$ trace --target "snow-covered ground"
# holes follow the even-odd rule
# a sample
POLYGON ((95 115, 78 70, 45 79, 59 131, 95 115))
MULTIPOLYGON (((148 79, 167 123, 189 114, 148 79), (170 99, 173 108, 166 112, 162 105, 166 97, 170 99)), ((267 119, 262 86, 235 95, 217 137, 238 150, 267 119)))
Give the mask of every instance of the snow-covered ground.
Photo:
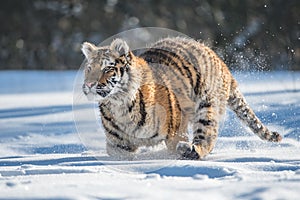
POLYGON ((0 199, 168 199, 180 199, 185 198, 210 199, 300 199, 300 72, 263 72, 258 73, 240 72, 234 74, 239 82, 248 102, 254 109, 263 122, 272 130, 276 130, 284 136, 283 141, 279 144, 274 144, 261 141, 239 122, 232 113, 228 112, 220 129, 220 136, 213 152, 203 161, 191 161, 153 158, 149 159, 145 158, 133 161, 117 161, 110 158, 106 155, 104 150, 95 153, 86 147, 78 135, 74 123, 72 110, 73 84, 76 72, 59 72, 1 71, 0 77, 0 199))

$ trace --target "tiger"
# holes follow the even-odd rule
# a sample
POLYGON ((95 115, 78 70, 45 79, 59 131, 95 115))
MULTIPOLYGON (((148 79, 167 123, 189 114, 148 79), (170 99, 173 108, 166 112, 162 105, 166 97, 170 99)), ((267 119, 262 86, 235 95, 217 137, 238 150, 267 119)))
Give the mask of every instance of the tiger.
POLYGON ((257 117, 246 101, 228 67, 214 51, 203 43, 191 38, 179 37, 166 37, 155 42, 147 48, 139 50, 131 50, 126 41, 120 38, 116 38, 108 46, 100 46, 87 42, 83 43, 81 49, 84 56, 84 79, 82 87, 82 91, 88 99, 97 103, 103 128, 106 136, 106 151, 109 156, 116 156, 120 158, 126 158, 136 154, 137 150, 141 147, 151 147, 163 142, 168 152, 173 155, 177 155, 179 159, 201 160, 211 153, 216 143, 220 121, 225 112, 227 107, 232 110, 241 121, 247 126, 261 139, 272 142, 281 142, 282 136, 277 132, 271 132, 257 117), (189 140, 189 132, 192 132, 192 136, 189 140))

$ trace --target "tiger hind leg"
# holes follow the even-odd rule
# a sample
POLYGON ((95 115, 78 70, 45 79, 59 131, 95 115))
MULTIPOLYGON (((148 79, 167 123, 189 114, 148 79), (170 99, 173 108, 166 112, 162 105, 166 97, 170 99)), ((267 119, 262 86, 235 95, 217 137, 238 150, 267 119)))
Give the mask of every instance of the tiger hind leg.
POLYGON ((177 151, 182 155, 182 159, 187 159, 194 160, 201 159, 211 152, 215 144, 217 138, 218 132, 219 110, 213 104, 206 101, 198 102, 193 123, 193 139, 192 144, 185 142, 179 142, 177 146, 177 151))

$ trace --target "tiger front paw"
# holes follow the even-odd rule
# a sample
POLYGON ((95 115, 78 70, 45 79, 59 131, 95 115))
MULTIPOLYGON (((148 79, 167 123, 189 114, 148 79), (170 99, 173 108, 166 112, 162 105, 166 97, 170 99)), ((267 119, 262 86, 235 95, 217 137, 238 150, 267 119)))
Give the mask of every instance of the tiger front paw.
POLYGON ((187 142, 179 142, 177 145, 176 149, 179 154, 181 155, 181 159, 190 160, 196 160, 200 159, 200 158, 199 154, 195 151, 194 145, 192 145, 187 142))

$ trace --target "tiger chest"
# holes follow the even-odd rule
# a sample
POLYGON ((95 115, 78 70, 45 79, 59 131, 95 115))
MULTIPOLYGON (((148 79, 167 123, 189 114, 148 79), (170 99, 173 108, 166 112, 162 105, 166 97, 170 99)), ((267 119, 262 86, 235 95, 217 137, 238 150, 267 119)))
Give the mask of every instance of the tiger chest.
POLYGON ((111 106, 108 110, 112 119, 115 124, 115 128, 119 129, 118 133, 120 133, 122 137, 132 141, 133 140, 140 141, 149 140, 161 140, 160 134, 161 128, 161 120, 155 111, 156 111, 154 107, 147 108, 142 112, 139 111, 142 110, 138 107, 135 109, 130 109, 129 107, 121 106, 111 106))

